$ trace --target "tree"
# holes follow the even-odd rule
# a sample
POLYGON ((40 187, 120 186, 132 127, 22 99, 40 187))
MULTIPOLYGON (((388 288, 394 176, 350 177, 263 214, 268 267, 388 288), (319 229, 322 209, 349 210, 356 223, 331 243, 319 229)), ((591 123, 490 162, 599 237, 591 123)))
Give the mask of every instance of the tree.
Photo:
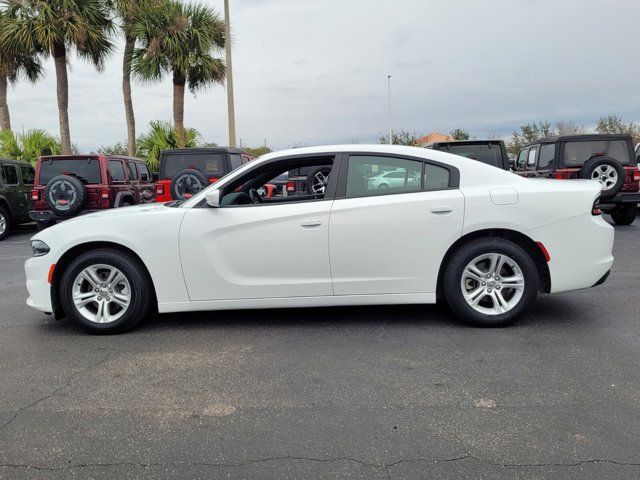
POLYGON ((38 158, 43 155, 55 155, 61 153, 60 141, 45 131, 36 129, 17 134, 10 130, 6 129, 0 132, 0 157, 8 158, 28 162, 35 165, 38 158))
POLYGON ((112 50, 113 46, 109 38, 112 31, 112 25, 107 4, 102 0, 2 0, 7 7, 6 14, 9 19, 0 33, 0 43, 5 47, 8 54, 17 55, 23 51, 31 52, 41 50, 54 59, 57 84, 57 96, 62 152, 69 155, 72 151, 68 112, 68 53, 73 50, 82 58, 94 64, 99 71, 103 68, 105 60, 112 50))
MULTIPOLYGON (((422 135, 421 135, 416 132, 411 132, 403 130, 398 131, 393 131, 392 134, 393 144, 396 145, 415 146, 422 135)), ((389 136, 384 134, 379 134, 378 139, 378 144, 388 144, 389 136)))
MULTIPOLYGON (((177 129, 168 122, 156 121, 151 121, 149 132, 139 137, 137 144, 138 145, 137 156, 141 158, 145 159, 151 170, 157 170, 159 166, 160 152, 163 150, 180 148, 178 137, 177 129)), ((181 147, 193 147, 197 146, 200 135, 198 131, 192 128, 184 129, 184 143, 181 147)))
POLYGON ((599 134, 627 134, 632 135, 636 143, 640 141, 640 125, 633 122, 625 123, 622 118, 616 115, 609 115, 605 116, 602 116, 598 121, 596 129, 599 134))
POLYGON ((586 127, 579 125, 572 121, 567 121, 561 120, 556 123, 556 131, 558 135, 573 135, 584 134, 586 131, 586 127))
POLYGON ((115 11, 120 21, 120 27, 124 36, 125 42, 123 57, 123 64, 122 68, 123 74, 122 87, 127 127, 127 153, 131 156, 135 155, 136 150, 135 143, 136 139, 135 122, 135 117, 133 105, 131 86, 131 81, 132 61, 136 42, 136 38, 132 31, 136 18, 140 11, 142 5, 151 0, 110 0, 111 4, 111 8, 115 11))
POLYGON ((531 122, 520 126, 520 131, 513 131, 512 138, 508 146, 508 151, 513 154, 517 154, 524 145, 531 143, 541 138, 551 136, 555 133, 551 126, 551 122, 546 121, 537 123, 531 122))
POLYGON ((471 138, 470 132, 464 129, 456 128, 450 132, 450 135, 456 140, 470 140, 471 138))
POLYGON ((245 152, 253 157, 258 157, 265 154, 272 152, 272 150, 268 147, 264 146, 261 146, 257 147, 242 147, 245 152))
POLYGON ((165 0, 152 5, 143 5, 131 29, 132 34, 139 39, 141 47, 134 50, 132 67, 134 75, 144 81, 160 81, 165 74, 171 74, 173 81, 173 118, 178 138, 178 145, 182 147, 186 145, 184 122, 184 105, 185 85, 193 93, 217 83, 222 83, 225 78, 225 66, 221 59, 214 57, 215 53, 223 49, 225 44, 224 23, 212 8, 195 3, 184 4, 176 0, 165 0))
MULTIPOLYGON (((129 152, 128 145, 118 142, 112 145, 102 146, 98 148, 97 152, 104 155, 130 155, 129 152)), ((135 151, 134 154, 135 156, 135 151)))
MULTIPOLYGON (((41 52, 35 47, 32 49, 25 48, 20 51, 12 51, 9 45, 5 45, 0 42, 0 130, 1 129, 11 130, 11 124, 7 98, 7 91, 8 83, 15 84, 22 77, 34 83, 42 77, 43 73, 43 69, 41 63, 41 52)), ((0 14, 0 32, 4 31, 6 24, 12 21, 9 11, 2 11, 0 14)), ((0 37, 0 41, 3 39, 6 40, 6 37, 0 37)))

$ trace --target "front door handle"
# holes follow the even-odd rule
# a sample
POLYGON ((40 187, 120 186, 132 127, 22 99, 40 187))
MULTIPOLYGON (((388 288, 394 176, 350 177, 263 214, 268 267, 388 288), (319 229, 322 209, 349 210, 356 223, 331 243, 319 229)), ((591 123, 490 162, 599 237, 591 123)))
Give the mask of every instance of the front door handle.
POLYGON ((323 222, 319 219, 311 218, 313 219, 307 219, 302 221, 300 224, 303 227, 311 227, 320 226, 323 222))
POLYGON ((438 214, 444 214, 449 213, 453 211, 453 207, 449 206, 435 206, 430 208, 431 213, 438 214))

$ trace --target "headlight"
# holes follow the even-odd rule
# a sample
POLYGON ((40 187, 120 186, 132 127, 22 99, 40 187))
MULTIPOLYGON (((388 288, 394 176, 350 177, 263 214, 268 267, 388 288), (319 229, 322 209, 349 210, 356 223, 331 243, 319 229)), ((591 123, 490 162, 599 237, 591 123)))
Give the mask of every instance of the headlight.
POLYGON ((46 255, 50 251, 50 247, 47 244, 40 240, 32 240, 32 247, 34 256, 37 257, 46 255))

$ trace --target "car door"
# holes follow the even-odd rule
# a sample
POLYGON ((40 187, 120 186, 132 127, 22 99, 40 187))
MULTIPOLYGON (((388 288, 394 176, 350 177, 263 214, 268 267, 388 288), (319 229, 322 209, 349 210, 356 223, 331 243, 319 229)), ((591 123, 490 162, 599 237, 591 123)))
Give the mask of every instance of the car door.
POLYGON ((5 164, 0 166, 0 175, 2 175, 4 195, 8 202, 11 209, 10 214, 16 218, 23 218, 28 212, 28 208, 20 186, 20 176, 17 165, 11 164, 5 164))
POLYGON ((24 219, 28 218, 28 214, 32 207, 31 192, 34 188, 35 170, 31 165, 25 164, 19 166, 20 176, 20 185, 19 187, 23 201, 23 209, 24 219))
POLYGON ((334 295, 359 295, 425 293, 435 292, 439 267, 447 250, 461 235, 463 226, 464 198, 458 187, 459 172, 455 168, 435 162, 424 162, 420 159, 368 153, 348 155, 348 164, 342 167, 335 201, 331 210, 329 234, 329 247, 334 295), (367 178, 377 172, 391 167, 406 172, 404 185, 397 187, 374 188, 367 178), (422 182, 410 181, 419 171, 422 182))
POLYGON ((335 189, 328 189, 322 199, 304 200, 273 204, 225 206, 214 209, 206 206, 191 208, 184 216, 179 237, 179 242, 184 275, 190 299, 194 301, 324 296, 332 294, 328 247, 329 217, 335 189))
POLYGON ((132 193, 134 197, 134 203, 138 204, 142 203, 141 186, 139 175, 136 163, 132 161, 129 160, 125 161, 127 168, 127 182, 132 193))
POLYGON ((143 163, 137 163, 136 165, 138 168, 140 180, 139 184, 141 200, 141 203, 150 203, 155 202, 156 198, 156 194, 155 185, 153 181, 153 178, 147 166, 143 163))

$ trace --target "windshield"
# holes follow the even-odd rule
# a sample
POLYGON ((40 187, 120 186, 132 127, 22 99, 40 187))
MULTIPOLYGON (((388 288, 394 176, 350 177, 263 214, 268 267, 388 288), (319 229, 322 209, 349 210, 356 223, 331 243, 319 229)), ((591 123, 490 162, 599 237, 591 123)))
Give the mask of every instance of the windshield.
POLYGON ((502 152, 500 146, 496 144, 472 145, 461 144, 461 145, 452 144, 441 146, 440 150, 457 155, 479 161, 483 163, 502 168, 503 164, 502 152))
POLYGON ((162 155, 160 179, 171 179, 179 172, 186 169, 194 169, 199 171, 206 176, 221 176, 224 170, 224 155, 221 153, 171 153, 162 155))
POLYGON ((627 141, 623 140, 595 140, 591 141, 573 141, 565 143, 564 148, 564 161, 565 165, 582 165, 591 158, 595 156, 604 156, 612 158, 625 165, 629 164, 631 155, 627 141))
POLYGON ((39 185, 45 185, 54 177, 60 175, 69 175, 74 176, 80 180, 85 184, 101 184, 100 162, 95 158, 80 158, 78 159, 43 159, 41 163, 39 181, 39 185))

